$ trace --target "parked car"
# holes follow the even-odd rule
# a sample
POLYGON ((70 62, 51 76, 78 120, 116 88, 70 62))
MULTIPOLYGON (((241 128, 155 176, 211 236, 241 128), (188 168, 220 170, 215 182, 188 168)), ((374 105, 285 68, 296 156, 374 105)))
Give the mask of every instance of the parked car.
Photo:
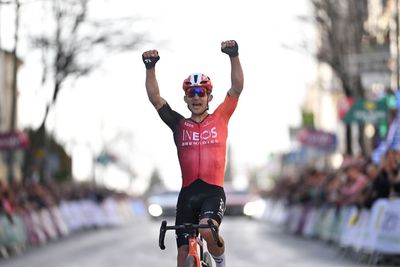
POLYGON ((174 217, 176 212, 176 205, 179 193, 178 191, 163 191, 165 192, 156 193, 150 196, 147 200, 147 209, 149 214, 152 218, 167 217, 174 217))
POLYGON ((225 215, 228 216, 251 216, 253 211, 252 210, 252 203, 258 199, 260 198, 246 190, 239 190, 227 189, 225 190, 226 196, 226 208, 225 215))

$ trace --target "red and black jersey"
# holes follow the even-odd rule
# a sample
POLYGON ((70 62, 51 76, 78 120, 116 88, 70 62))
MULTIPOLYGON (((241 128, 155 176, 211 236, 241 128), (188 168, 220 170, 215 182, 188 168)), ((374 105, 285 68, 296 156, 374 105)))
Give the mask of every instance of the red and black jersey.
POLYGON ((226 159, 226 143, 228 135, 228 122, 236 107, 238 102, 236 97, 227 95, 224 100, 217 108, 214 113, 208 115, 202 122, 198 123, 190 119, 187 119, 175 111, 167 104, 160 108, 158 112, 163 121, 172 129, 177 150, 182 174, 182 187, 186 187, 199 178, 209 184, 217 185, 222 187, 224 183, 224 174, 226 159))

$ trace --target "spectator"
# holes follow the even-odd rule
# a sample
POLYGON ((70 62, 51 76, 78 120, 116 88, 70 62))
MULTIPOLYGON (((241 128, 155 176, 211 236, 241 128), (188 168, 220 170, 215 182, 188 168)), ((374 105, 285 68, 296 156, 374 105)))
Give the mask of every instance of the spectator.
POLYGON ((366 189, 364 192, 364 207, 370 209, 376 200, 381 198, 385 198, 389 197, 390 189, 390 182, 387 175, 385 171, 381 170, 377 165, 371 162, 367 166, 366 170, 368 179, 368 184, 366 189))
POLYGON ((341 203, 344 205, 360 205, 362 202, 362 193, 366 187, 368 182, 368 178, 361 172, 360 168, 354 165, 352 165, 348 167, 347 166, 346 171, 347 179, 345 185, 341 188, 340 192, 341 198, 341 203))
POLYGON ((339 172, 336 172, 333 176, 329 177, 327 181, 326 188, 327 192, 326 201, 328 205, 337 206, 339 206, 340 202, 340 189, 342 185, 342 179, 343 173, 339 172))

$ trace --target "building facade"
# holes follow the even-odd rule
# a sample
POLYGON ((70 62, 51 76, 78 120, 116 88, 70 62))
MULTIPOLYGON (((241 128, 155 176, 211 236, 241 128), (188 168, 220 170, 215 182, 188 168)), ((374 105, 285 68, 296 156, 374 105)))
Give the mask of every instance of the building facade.
MULTIPOLYGON (((0 50, 0 142, 0 179, 7 179, 8 175, 8 167, 7 163, 9 154, 7 149, 9 141, 9 134, 11 134, 11 121, 12 105, 13 69, 14 63, 13 54, 4 50, 0 50)), ((14 172, 18 178, 20 176, 21 170, 20 166, 21 164, 21 160, 15 160, 13 166, 14 172)), ((18 67, 23 63, 18 60, 18 67)), ((17 120, 14 124, 17 125, 17 120)), ((19 157, 15 157, 18 159, 19 157)))

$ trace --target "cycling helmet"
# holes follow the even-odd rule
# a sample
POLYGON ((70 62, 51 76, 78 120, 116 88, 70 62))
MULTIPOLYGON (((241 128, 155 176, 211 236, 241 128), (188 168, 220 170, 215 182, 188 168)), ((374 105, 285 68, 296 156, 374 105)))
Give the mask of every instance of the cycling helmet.
POLYGON ((186 78, 183 83, 183 89, 185 92, 190 88, 199 86, 200 87, 206 88, 207 92, 211 93, 213 86, 211 81, 209 77, 201 73, 193 73, 186 78))

